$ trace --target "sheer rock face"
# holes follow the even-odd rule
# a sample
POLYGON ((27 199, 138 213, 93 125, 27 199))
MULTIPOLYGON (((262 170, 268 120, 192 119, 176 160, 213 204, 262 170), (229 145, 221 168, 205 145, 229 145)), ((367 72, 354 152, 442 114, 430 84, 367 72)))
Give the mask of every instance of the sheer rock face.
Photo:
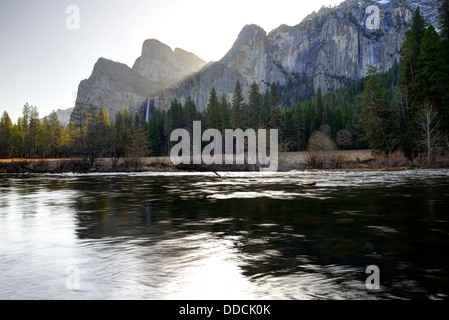
POLYGON ((260 27, 254 25, 250 25, 243 28, 237 40, 231 49, 221 61, 208 64, 199 72, 187 78, 168 89, 151 98, 152 104, 157 108, 166 109, 170 107, 172 101, 176 99, 183 104, 190 95, 196 104, 199 110, 203 110, 208 104, 209 94, 214 86, 219 98, 224 94, 230 102, 233 91, 237 80, 246 85, 255 81, 259 83, 267 79, 269 72, 267 68, 269 56, 265 41, 266 37, 266 32, 260 27))
POLYGON ((202 60, 193 54, 178 48, 173 52, 170 47, 156 40, 152 39, 144 42, 141 56, 136 61, 132 69, 152 81, 167 85, 168 84, 172 84, 200 70, 206 63, 202 60))
POLYGON ((80 120, 84 120, 87 113, 96 114, 101 107, 107 107, 112 121, 118 111, 123 109, 126 106, 133 112, 137 111, 145 101, 147 96, 154 94, 163 88, 158 83, 151 81, 125 65, 102 58, 100 58, 95 65, 92 74, 89 79, 81 81, 78 90, 76 104, 71 116, 71 120, 78 124, 80 120))
POLYGON ((137 60, 133 68, 129 68, 127 65, 100 58, 95 65, 92 74, 89 79, 82 81, 79 86, 76 104, 71 116, 71 121, 78 122, 83 119, 87 113, 96 114, 101 107, 107 107, 112 121, 113 121, 117 112, 127 106, 132 114, 140 109, 145 104, 149 97, 199 70, 204 66, 205 62, 194 55, 181 49, 177 49, 173 52, 170 47, 156 40, 146 40, 143 45, 142 54, 137 60))
POLYGON ((301 74, 307 76, 317 91, 320 87, 323 93, 344 86, 348 80, 358 79, 366 75, 368 65, 373 65, 381 72, 385 72, 399 61, 399 53, 405 33, 411 22, 414 11, 419 6, 426 20, 438 27, 438 0, 386 0, 370 1, 348 0, 334 8, 322 8, 319 12, 310 14, 300 24, 293 26, 282 25, 268 34, 261 28, 255 25, 248 25, 243 28, 232 48, 220 61, 207 64, 193 54, 180 49, 173 51, 166 45, 156 40, 148 40, 144 42, 141 55, 132 68, 122 64, 103 59, 98 61, 90 78, 80 83, 75 109, 72 115, 71 120, 81 119, 86 112, 96 113, 100 107, 108 107, 112 121, 117 112, 127 106, 133 114, 137 109, 145 119, 149 120, 153 108, 168 109, 174 99, 184 103, 189 96, 194 100, 199 110, 204 110, 207 106, 210 92, 214 86, 218 96, 225 95, 230 102, 236 81, 240 81, 246 100, 252 82, 258 83, 262 92, 273 82, 286 83, 296 75, 301 74), (379 28, 373 28, 373 11, 367 9, 374 4, 379 10, 379 28))
MULTIPOLYGON (((55 111, 61 124, 65 126, 69 124, 71 115, 74 109, 75 108, 70 108, 68 109, 59 109, 55 111)), ((42 123, 45 119, 50 119, 50 115, 48 115, 41 119, 40 119, 42 123)))
POLYGON ((261 28, 255 25, 245 26, 230 50, 220 61, 208 65, 198 73, 151 97, 151 105, 161 109, 169 108, 173 99, 184 102, 190 95, 200 110, 205 110, 211 89, 215 87, 218 96, 225 95, 230 101, 236 81, 240 81, 247 99, 250 84, 254 81, 258 83, 263 92, 272 81, 284 84, 295 74, 306 74, 313 82, 315 90, 321 87, 323 93, 344 86, 348 80, 363 78, 366 74, 368 65, 374 65, 381 73, 386 71, 399 61, 399 53, 405 33, 411 22, 414 11, 419 6, 426 20, 438 27, 438 0, 409 0, 405 1, 395 0, 365 1, 349 0, 334 8, 323 8, 317 13, 312 13, 299 24, 292 27, 283 25, 268 34, 261 28), (376 5, 379 9, 379 28, 373 28, 372 10, 367 10, 370 5, 376 5))

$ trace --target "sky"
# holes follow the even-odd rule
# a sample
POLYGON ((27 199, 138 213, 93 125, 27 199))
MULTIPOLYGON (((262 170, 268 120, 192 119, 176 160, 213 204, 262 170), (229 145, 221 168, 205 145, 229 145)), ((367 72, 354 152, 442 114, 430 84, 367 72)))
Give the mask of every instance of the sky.
POLYGON ((179 48, 192 52, 207 62, 220 60, 232 46, 242 28, 248 24, 257 24, 268 32, 284 24, 294 26, 301 22, 303 18, 314 11, 318 11, 322 6, 337 5, 341 0, 229 0, 223 1, 205 0, 54 0, 0 0, 0 117, 6 109, 14 123, 21 116, 23 105, 27 103, 38 108, 41 117, 46 116, 53 110, 70 108, 74 106, 79 82, 89 77, 98 58, 102 57, 132 66, 141 53, 143 42, 147 39, 157 39, 174 49, 179 48), (76 6, 78 12, 71 10, 71 6, 76 6))

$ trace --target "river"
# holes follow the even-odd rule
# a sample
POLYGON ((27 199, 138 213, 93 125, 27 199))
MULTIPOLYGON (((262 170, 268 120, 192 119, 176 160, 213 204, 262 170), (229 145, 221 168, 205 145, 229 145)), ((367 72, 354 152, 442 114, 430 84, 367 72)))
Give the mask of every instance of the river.
POLYGON ((414 170, 390 172, 344 172, 220 173, 221 177, 211 173, 68 174, 62 175, 0 175, 0 299, 80 299, 170 299, 207 300, 274 299, 449 299, 449 216, 449 170, 414 170), (368 288, 366 284, 370 273, 366 273, 368 265, 379 267, 379 289, 368 288), (302 180, 315 180, 316 186, 301 186, 302 180))

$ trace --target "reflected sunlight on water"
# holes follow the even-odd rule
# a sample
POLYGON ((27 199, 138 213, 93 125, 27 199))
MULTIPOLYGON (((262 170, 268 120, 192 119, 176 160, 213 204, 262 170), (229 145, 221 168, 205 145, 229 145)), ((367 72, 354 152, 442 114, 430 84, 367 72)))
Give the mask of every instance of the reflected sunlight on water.
POLYGON ((14 176, 0 175, 0 299, 299 299, 447 299, 449 263, 445 255, 449 244, 449 226, 445 211, 449 203, 449 170, 424 170, 392 172, 352 172, 221 173, 222 179, 211 173, 169 173, 14 176), (377 264, 381 270, 382 288, 374 293, 365 288, 365 267, 377 264), (67 288, 68 266, 76 266, 79 270, 80 289, 74 291, 67 288), (317 187, 301 186, 303 180, 317 181, 317 187))

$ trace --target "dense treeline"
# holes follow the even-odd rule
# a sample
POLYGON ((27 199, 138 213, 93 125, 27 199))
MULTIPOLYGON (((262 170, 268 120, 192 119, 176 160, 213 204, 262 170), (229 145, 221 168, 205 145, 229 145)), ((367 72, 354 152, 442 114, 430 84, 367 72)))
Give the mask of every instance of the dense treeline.
POLYGON ((57 115, 54 111, 47 117, 43 121, 39 120, 39 114, 36 107, 30 106, 27 102, 23 109, 23 115, 18 119, 17 123, 13 124, 7 112, 3 113, 0 122, 0 158, 54 158, 75 157, 84 159, 91 168, 98 157, 110 157, 116 165, 121 157, 140 157, 146 155, 146 147, 145 128, 137 113, 132 118, 127 107, 117 113, 114 123, 110 122, 108 110, 102 107, 96 115, 87 114, 82 125, 76 125, 73 121, 67 126, 61 125, 57 115))
POLYGON ((430 162, 437 151, 447 151, 449 147, 449 9, 448 0, 444 0, 441 6, 441 34, 437 33, 434 27, 426 24, 418 7, 414 15, 412 24, 405 36, 401 53, 401 61, 385 74, 378 74, 374 67, 369 67, 367 78, 355 81, 343 88, 323 95, 320 89, 314 94, 305 74, 295 76, 286 84, 273 83, 261 92, 259 84, 253 83, 249 89, 246 102, 240 83, 236 82, 231 101, 227 100, 224 94, 219 96, 214 88, 210 93, 209 102, 202 113, 190 97, 183 104, 173 100, 169 110, 155 110, 149 123, 144 123, 137 114, 131 115, 126 107, 111 121, 107 108, 101 108, 97 115, 87 114, 82 121, 62 126, 55 112, 40 122, 37 108, 26 104, 23 109, 23 114, 14 125, 5 111, 0 119, 0 158, 46 158, 79 157, 92 167, 98 157, 110 157, 116 165, 122 157, 167 156, 175 142, 169 141, 173 129, 185 128, 192 134, 193 121, 201 121, 203 131, 210 128, 221 130, 235 128, 248 129, 278 129, 282 151, 299 151, 308 149, 312 136, 316 145, 317 132, 331 140, 341 149, 372 148, 387 155, 394 151, 401 151, 409 158, 424 154, 430 162))
POLYGON ((360 148, 368 146, 367 142, 357 139, 360 135, 357 126, 359 110, 358 96, 363 90, 363 79, 350 86, 322 96, 320 90, 312 99, 289 107, 281 105, 279 86, 273 83, 264 93, 260 93, 259 84, 253 83, 250 88, 248 102, 246 102, 240 83, 236 83, 231 102, 227 101, 225 96, 218 97, 214 88, 211 92, 208 105, 203 112, 199 112, 193 100, 189 98, 184 104, 173 101, 169 110, 155 110, 149 123, 144 123, 136 112, 132 117, 126 107, 116 115, 115 119, 111 123, 107 108, 101 108, 96 115, 86 114, 84 121, 71 122, 68 126, 62 126, 55 112, 40 122, 37 107, 25 104, 22 115, 14 125, 5 111, 0 121, 0 158, 48 158, 81 157, 91 166, 98 157, 110 157, 115 164, 123 157, 156 156, 168 155, 175 142, 170 142, 170 135, 173 130, 181 128, 186 129, 193 135, 193 121, 201 121, 203 131, 210 128, 219 129, 222 133, 228 128, 278 129, 282 151, 306 150, 311 135, 318 130, 333 138, 341 148, 360 148))
MULTIPOLYGON (((240 83, 236 82, 231 101, 227 101, 225 95, 218 97, 215 88, 211 90, 208 104, 204 112, 198 112, 195 103, 189 97, 184 105, 174 100, 169 111, 156 110, 147 128, 151 151, 153 155, 167 155, 174 143, 169 141, 170 133, 177 128, 187 129, 192 135, 192 121, 201 121, 203 131, 212 128, 220 130, 224 136, 224 129, 278 129, 281 148, 282 151, 300 151, 308 149, 310 137, 317 131, 321 132, 334 141, 340 149, 361 149, 370 147, 369 139, 363 135, 359 123, 359 117, 362 111, 363 95, 366 79, 360 79, 341 89, 323 95, 320 88, 317 93, 309 99, 292 105, 283 104, 281 92, 287 92, 287 87, 274 83, 261 93, 258 83, 254 83, 250 86, 248 94, 248 101, 245 100, 240 83)), ((388 73, 378 76, 384 88, 389 88, 387 95, 392 97, 394 88, 398 83, 399 65, 395 65, 388 73)))
POLYGON ((448 0, 443 0, 440 9, 442 30, 440 36, 433 26, 426 24, 419 8, 415 12, 410 29, 406 32, 401 52, 401 59, 398 85, 394 86, 392 90, 384 85, 380 80, 374 68, 370 68, 362 98, 362 110, 359 121, 365 137, 369 140, 372 148, 383 152, 387 154, 400 149, 410 160, 420 154, 425 154, 430 164, 436 151, 447 152, 449 148, 449 38, 447 26, 448 20, 448 0))
POLYGON ((437 33, 434 27, 426 24, 419 8, 415 12, 410 28, 406 33, 400 55, 402 60, 386 73, 379 75, 373 66, 368 66, 368 73, 366 78, 350 83, 346 87, 323 95, 320 89, 314 94, 308 78, 304 74, 294 75, 285 85, 273 84, 264 92, 260 92, 258 84, 253 83, 249 89, 249 101, 244 101, 240 83, 236 83, 231 103, 227 101, 224 95, 219 98, 214 88, 210 94, 209 103, 204 113, 195 112, 194 104, 189 98, 184 107, 175 101, 168 112, 157 111, 150 124, 154 143, 151 149, 154 154, 162 155, 167 153, 171 145, 167 138, 172 129, 177 126, 191 130, 191 121, 196 120, 203 120, 203 129, 212 128, 220 129, 229 128, 278 129, 282 151, 296 151, 309 149, 312 137, 316 145, 316 131, 331 140, 341 149, 371 148, 385 155, 395 151, 402 151, 410 160, 419 155, 425 155, 431 164, 433 156, 436 152, 449 152, 449 31, 449 7, 448 0, 443 0, 441 6, 440 13, 441 34, 437 33))

